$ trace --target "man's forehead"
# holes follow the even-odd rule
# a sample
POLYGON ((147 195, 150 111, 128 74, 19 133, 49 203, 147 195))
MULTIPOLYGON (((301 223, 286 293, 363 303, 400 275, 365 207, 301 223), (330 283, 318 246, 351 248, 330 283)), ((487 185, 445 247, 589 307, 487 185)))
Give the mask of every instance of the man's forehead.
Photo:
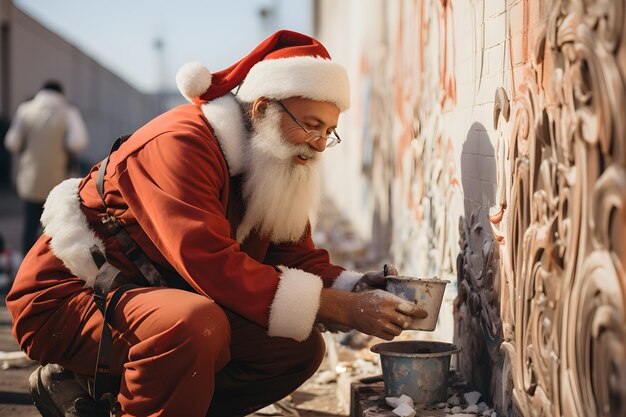
POLYGON ((281 100, 290 110, 298 112, 303 117, 308 116, 320 118, 322 119, 330 117, 337 118, 340 112, 338 107, 334 103, 309 99, 301 97, 294 97, 281 100))

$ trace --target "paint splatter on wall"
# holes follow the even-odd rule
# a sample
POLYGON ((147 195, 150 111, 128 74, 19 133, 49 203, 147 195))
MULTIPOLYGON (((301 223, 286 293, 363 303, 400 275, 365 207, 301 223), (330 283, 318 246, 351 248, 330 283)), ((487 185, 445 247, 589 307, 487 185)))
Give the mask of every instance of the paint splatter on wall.
MULTIPOLYGON (((345 166, 345 158, 358 159, 358 170, 340 173, 346 182, 363 184, 360 195, 355 199, 363 205, 355 206, 354 201, 338 202, 347 211, 368 213, 361 229, 364 235, 380 239, 387 234, 389 246, 378 248, 382 255, 388 255, 404 274, 416 276, 436 276, 453 281, 446 293, 446 303, 437 332, 431 337, 452 339, 452 301, 456 296, 456 259, 458 251, 459 221, 464 209, 459 153, 461 146, 459 125, 450 123, 451 115, 457 104, 456 56, 454 14, 452 1, 437 2, 400 2, 389 5, 379 2, 370 2, 371 12, 353 19, 375 20, 383 17, 387 24, 364 25, 376 33, 362 34, 370 44, 348 45, 355 60, 353 82, 354 116, 341 126, 345 131, 347 125, 347 141, 352 148, 329 156, 329 166, 345 166)), ((346 195, 340 182, 333 176, 328 192, 346 195)), ((319 29, 330 31, 326 38, 333 37, 332 23, 319 29)))

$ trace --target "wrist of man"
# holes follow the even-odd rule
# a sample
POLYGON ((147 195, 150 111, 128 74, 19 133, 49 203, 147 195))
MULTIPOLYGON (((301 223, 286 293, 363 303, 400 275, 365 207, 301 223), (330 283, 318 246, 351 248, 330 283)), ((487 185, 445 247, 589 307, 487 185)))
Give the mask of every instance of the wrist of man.
POLYGON ((338 290, 330 288, 326 288, 322 290, 320 297, 320 306, 317 317, 317 321, 325 325, 338 324, 351 327, 350 308, 354 303, 353 301, 355 294, 345 291, 338 290))

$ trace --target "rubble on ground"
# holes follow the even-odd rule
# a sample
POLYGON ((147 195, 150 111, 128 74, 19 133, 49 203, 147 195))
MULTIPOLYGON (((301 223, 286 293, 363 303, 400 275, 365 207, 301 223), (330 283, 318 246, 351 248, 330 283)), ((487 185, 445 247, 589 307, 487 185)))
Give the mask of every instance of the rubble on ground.
MULTIPOLYGON (((480 393, 470 390, 467 383, 459 374, 452 370, 449 375, 448 398, 445 402, 426 405, 413 405, 414 417, 497 417, 497 412, 484 402, 477 402, 480 398, 480 393)), ((400 405, 408 406, 411 402, 400 402, 398 397, 393 398, 389 402, 390 397, 384 397, 384 384, 380 382, 365 384, 356 382, 354 386, 352 399, 355 403, 351 406, 351 417, 394 417, 403 415, 396 412, 400 405)), ((412 415, 406 406, 398 411, 412 415)))
POLYGON ((17 368, 30 366, 34 363, 24 352, 20 351, 16 351, 10 352, 0 351, 0 369, 5 370, 11 368, 17 368))

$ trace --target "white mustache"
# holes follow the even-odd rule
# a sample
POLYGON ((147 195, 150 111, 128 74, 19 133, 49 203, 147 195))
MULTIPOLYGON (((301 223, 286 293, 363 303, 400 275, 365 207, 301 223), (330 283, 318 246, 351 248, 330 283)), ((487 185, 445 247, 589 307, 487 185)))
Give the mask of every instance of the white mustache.
POLYGON ((315 151, 310 148, 309 145, 302 144, 300 145, 293 145, 294 147, 293 151, 290 157, 297 156, 303 156, 310 160, 315 160, 318 156, 318 152, 315 151))
POLYGON ((280 114, 277 108, 269 107, 267 112, 261 119, 254 121, 253 125, 254 135, 253 133, 252 147, 261 152, 272 157, 276 160, 287 162, 291 165, 291 159, 298 156, 303 156, 313 163, 321 158, 319 153, 308 144, 304 143, 295 144, 287 140, 280 128, 280 114))

